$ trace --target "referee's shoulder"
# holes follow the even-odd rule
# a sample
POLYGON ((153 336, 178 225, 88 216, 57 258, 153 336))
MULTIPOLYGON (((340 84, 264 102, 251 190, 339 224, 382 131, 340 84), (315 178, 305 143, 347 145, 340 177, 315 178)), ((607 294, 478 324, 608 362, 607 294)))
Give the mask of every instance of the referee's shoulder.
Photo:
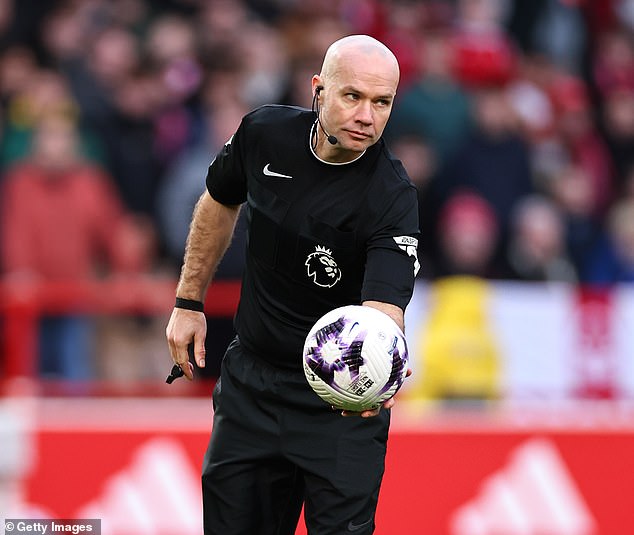
POLYGON ((402 163, 390 150, 385 142, 381 139, 381 150, 383 154, 382 162, 391 173, 396 183, 397 183, 402 187, 411 187, 415 189, 415 187, 402 163))
POLYGON ((281 126, 300 117, 304 116, 311 111, 297 106, 284 105, 280 104, 267 104, 258 107, 251 111, 244 117, 243 122, 251 126, 258 127, 264 126, 269 127, 281 126))

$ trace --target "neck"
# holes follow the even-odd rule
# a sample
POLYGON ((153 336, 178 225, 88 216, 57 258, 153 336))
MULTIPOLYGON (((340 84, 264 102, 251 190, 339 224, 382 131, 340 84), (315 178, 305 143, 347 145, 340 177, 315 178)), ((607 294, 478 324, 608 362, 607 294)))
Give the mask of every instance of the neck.
POLYGON ((316 119, 311 128, 310 139, 310 146, 313 153, 318 159, 324 162, 334 164, 343 164, 350 163, 358 159, 365 154, 365 150, 360 153, 355 151, 350 151, 345 149, 339 144, 334 145, 329 142, 325 133, 319 122, 316 119))

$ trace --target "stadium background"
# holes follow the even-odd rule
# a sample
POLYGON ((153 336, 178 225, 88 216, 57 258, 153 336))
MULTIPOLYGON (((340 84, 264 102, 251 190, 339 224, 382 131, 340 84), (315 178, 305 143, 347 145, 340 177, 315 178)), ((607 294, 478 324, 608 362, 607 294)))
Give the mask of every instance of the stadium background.
POLYGON ((103 533, 118 535, 200 533, 198 470, 211 424, 210 392, 223 349, 231 335, 231 319, 238 295, 244 237, 241 227, 205 303, 210 325, 208 366, 193 384, 163 382, 170 363, 162 334, 170 311, 189 218, 210 159, 249 109, 270 102, 310 106, 310 76, 318 70, 325 46, 342 35, 365 32, 385 41, 399 57, 402 83, 386 136, 421 191, 421 272, 406 320, 414 374, 399 396, 378 517, 378 534, 426 533, 456 535, 621 535, 634 529, 631 503, 634 492, 634 291, 634 3, 630 0, 424 0, 159 0, 0 0, 0 364, 2 371, 0 410, 0 515, 4 517, 102 518, 103 533))

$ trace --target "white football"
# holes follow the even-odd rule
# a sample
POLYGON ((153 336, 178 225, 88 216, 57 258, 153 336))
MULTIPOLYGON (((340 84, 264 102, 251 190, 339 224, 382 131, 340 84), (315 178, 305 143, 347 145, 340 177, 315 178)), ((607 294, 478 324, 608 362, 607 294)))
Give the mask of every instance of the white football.
POLYGON ((396 394, 402 385, 408 368, 408 353, 406 341, 402 331, 391 317, 374 308, 361 305, 348 305, 333 310, 327 313, 316 322, 307 335, 303 350, 303 366, 306 378, 313 390, 326 402, 336 408, 354 411, 361 411, 376 408, 396 394))

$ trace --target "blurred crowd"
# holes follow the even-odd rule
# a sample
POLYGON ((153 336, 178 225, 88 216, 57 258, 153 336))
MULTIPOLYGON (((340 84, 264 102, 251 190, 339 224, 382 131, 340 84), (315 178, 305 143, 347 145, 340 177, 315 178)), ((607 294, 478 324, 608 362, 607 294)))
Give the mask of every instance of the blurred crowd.
MULTIPOLYGON (((485 278, 609 285, 634 281, 634 0, 48 0, 0 0, 0 268, 5 278, 80 279, 108 273, 178 273, 193 206, 203 190, 207 165, 249 110, 266 103, 311 106, 310 77, 319 70, 324 50, 335 39, 351 33, 369 33, 386 43, 398 57, 403 75, 386 138, 420 190, 421 277, 431 281, 453 274, 485 278)), ((231 279, 241 276, 243 234, 240 230, 217 276, 231 279)))

